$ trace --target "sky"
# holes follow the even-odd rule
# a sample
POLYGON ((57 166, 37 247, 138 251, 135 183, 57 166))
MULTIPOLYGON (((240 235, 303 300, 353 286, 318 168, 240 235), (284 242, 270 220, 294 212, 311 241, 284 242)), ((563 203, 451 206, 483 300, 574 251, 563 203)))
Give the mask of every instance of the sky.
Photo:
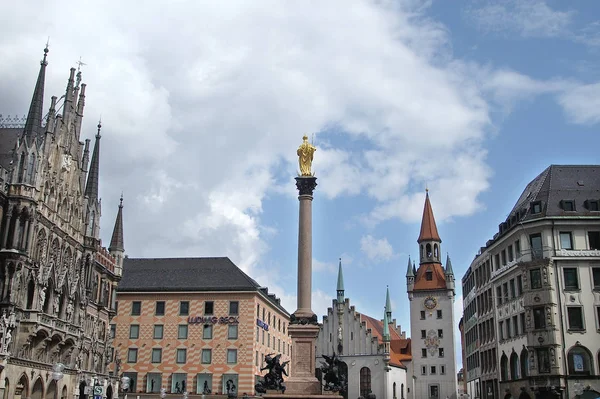
POLYGON ((410 336, 405 274, 409 254, 415 259, 426 186, 442 239, 442 252, 450 254, 456 277, 456 324, 461 317, 462 300, 460 280, 478 250, 496 232, 527 183, 550 164, 597 164, 600 141, 600 4, 596 1, 441 1, 343 0, 290 2, 276 1, 144 1, 144 7, 119 1, 56 2, 9 2, 0 15, 0 115, 26 115, 46 40, 50 38, 45 97, 46 110, 51 96, 64 93, 70 69, 81 58, 83 81, 87 86, 82 138, 93 138, 98 120, 102 119, 100 186, 103 209, 100 232, 105 246, 109 243, 121 193, 124 197, 125 248, 129 257, 181 257, 226 256, 281 299, 290 313, 296 309, 298 202, 294 179, 298 171, 296 150, 306 133, 317 148, 312 166, 318 179, 313 204, 313 309, 321 319, 335 295, 338 258, 342 258, 346 295, 358 311, 382 319, 387 285, 390 291, 394 318, 410 336))

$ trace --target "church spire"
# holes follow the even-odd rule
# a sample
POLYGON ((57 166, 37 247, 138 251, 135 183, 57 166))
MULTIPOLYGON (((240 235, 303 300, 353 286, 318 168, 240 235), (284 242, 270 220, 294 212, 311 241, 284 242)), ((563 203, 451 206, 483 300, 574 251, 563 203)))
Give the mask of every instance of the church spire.
POLYGON ((413 271, 414 266, 411 264, 411 260, 410 255, 408 259, 408 264, 407 268, 406 277, 414 277, 414 269, 413 271))
POLYGON ((418 243, 425 241, 435 241, 442 242, 438 232, 430 201, 429 198, 428 190, 426 190, 426 196, 423 214, 420 234, 418 239, 418 243))
POLYGON ((344 287, 343 274, 342 267, 341 258, 339 258, 339 266, 337 284, 337 299, 338 303, 343 303, 344 301, 344 287))
POLYGON ((386 286, 386 303, 385 310, 388 321, 388 324, 392 317, 392 309, 389 291, 389 286, 386 286))
POLYGON ((26 137, 35 137, 41 129, 43 114, 43 103, 44 95, 45 77, 46 67, 48 64, 46 58, 49 51, 48 44, 45 46, 43 59, 40 63, 40 69, 35 87, 28 114, 23 134, 26 137))
POLYGON ((447 254, 446 267, 445 274, 448 275, 454 275, 452 267, 451 260, 449 256, 449 254, 447 254))
POLYGON ((124 251, 123 226, 122 214, 123 206, 123 197, 121 194, 120 202, 116 219, 111 240, 109 248, 109 252, 118 251, 124 251))
POLYGON ((85 194, 90 201, 98 202, 99 167, 99 161, 100 139, 101 122, 99 122, 97 126, 98 130, 95 143, 91 160, 91 163, 88 178, 85 190, 85 194))

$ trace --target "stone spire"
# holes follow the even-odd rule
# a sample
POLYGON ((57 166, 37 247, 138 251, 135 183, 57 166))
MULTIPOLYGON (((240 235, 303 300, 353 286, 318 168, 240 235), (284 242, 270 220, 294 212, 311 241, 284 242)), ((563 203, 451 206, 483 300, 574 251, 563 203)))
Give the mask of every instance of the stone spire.
POLYGON ((414 267, 411 263, 411 259, 409 255, 408 262, 408 263, 406 275, 407 279, 409 277, 414 277, 414 272, 413 267, 414 267))
POLYGON ((386 315, 388 319, 388 324, 392 319, 392 309, 389 291, 389 286, 386 286, 386 304, 385 309, 386 315))
POLYGON ((111 240, 109 250, 111 253, 115 251, 124 251, 123 226, 122 214, 123 206, 123 197, 121 194, 120 202, 116 219, 111 240))
POLYGON ((418 239, 418 243, 425 241, 435 241, 442 242, 438 232, 430 201, 428 191, 427 189, 423 214, 420 234, 418 239))
POLYGON ((99 167, 99 161, 100 139, 101 122, 99 122, 97 126, 98 130, 97 134, 95 137, 96 139, 92 155, 90 168, 89 172, 86 186, 85 191, 85 197, 86 195, 90 201, 98 202, 99 167))
POLYGON ((449 254, 447 254, 446 267, 445 274, 448 275, 454 275, 452 266, 450 256, 449 258, 449 254))
POLYGON ((386 307, 384 314, 383 325, 383 338, 384 342, 389 342, 390 340, 389 321, 387 304, 386 307))
POLYGON ((339 303, 343 303, 344 301, 344 287, 343 274, 341 258, 339 260, 339 265, 337 283, 337 302, 339 303))
POLYGON ((45 77, 46 67, 48 64, 46 60, 47 58, 47 53, 49 52, 48 45, 45 46, 43 59, 40 63, 40 69, 35 87, 28 114, 23 134, 26 137, 34 137, 41 131, 41 127, 43 115, 43 105, 44 95, 45 77))

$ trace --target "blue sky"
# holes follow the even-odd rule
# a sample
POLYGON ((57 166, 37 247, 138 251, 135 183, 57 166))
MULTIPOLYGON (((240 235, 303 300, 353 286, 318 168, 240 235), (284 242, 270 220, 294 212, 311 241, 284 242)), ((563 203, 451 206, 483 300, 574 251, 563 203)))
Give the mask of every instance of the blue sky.
POLYGON ((106 5, 80 4, 75 10, 59 2, 42 6, 14 2, 0 18, 0 113, 26 114, 45 40, 50 36, 46 98, 63 93, 70 67, 82 56, 84 81, 88 84, 83 138, 93 138, 96 122, 102 114, 103 126, 100 193, 103 199, 102 237, 109 239, 121 192, 125 193, 125 247, 131 257, 227 256, 281 298, 289 311, 295 310, 298 205, 293 178, 297 170, 296 149, 305 133, 313 136, 317 150, 313 164, 319 181, 313 205, 313 310, 321 317, 335 295, 337 259, 342 256, 347 297, 364 313, 382 318, 386 285, 390 287, 394 317, 409 332, 405 275, 408 256, 415 256, 425 189, 428 185, 444 251, 450 253, 457 280, 457 307, 460 303, 460 279, 479 248, 495 233, 526 183, 550 164, 598 163, 600 112, 600 5, 595 1, 568 2, 546 1, 340 1, 323 2, 233 1, 217 5, 211 2, 148 3, 144 9, 118 2, 106 5), (64 9, 73 13, 65 24, 64 9))

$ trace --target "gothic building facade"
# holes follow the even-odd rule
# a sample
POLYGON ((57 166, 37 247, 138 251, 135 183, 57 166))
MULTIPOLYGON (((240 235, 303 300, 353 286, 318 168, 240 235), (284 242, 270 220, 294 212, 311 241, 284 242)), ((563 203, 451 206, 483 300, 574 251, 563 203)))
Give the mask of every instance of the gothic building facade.
POLYGON ((101 137, 99 124, 91 155, 89 139, 81 140, 86 85, 81 82, 81 72, 71 68, 65 93, 59 98, 52 96, 49 111, 44 115, 43 101, 48 49, 46 47, 27 117, 23 125, 0 120, 0 333, 0 396, 4 398, 85 398, 91 393, 90 385, 101 385, 105 396, 112 397, 116 380, 107 368, 112 356, 112 346, 108 332, 109 323, 114 314, 115 289, 120 278, 124 249, 121 202, 109 251, 102 247, 99 235, 101 204, 98 194, 101 137))
POLYGON ((406 275, 408 296, 410 301, 411 331, 413 359, 410 372, 411 380, 409 398, 448 399, 457 398, 457 377, 455 349, 454 299, 455 301, 454 275, 449 256, 447 257, 445 269, 442 265, 441 239, 438 232, 429 197, 427 192, 425 201, 420 234, 418 239, 419 249, 419 267, 417 268, 409 261, 406 275))
POLYGON ((411 357, 411 341, 392 317, 391 303, 388 290, 386 297, 385 311, 382 319, 377 319, 358 312, 345 295, 342 267, 340 260, 337 287, 337 295, 323 320, 317 340, 317 367, 325 363, 325 356, 331 357, 334 353, 342 362, 342 372, 347 382, 347 390, 344 394, 345 398, 367 397, 372 392, 377 398, 390 399, 406 399, 409 391, 407 371, 410 367, 411 357))

